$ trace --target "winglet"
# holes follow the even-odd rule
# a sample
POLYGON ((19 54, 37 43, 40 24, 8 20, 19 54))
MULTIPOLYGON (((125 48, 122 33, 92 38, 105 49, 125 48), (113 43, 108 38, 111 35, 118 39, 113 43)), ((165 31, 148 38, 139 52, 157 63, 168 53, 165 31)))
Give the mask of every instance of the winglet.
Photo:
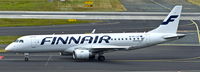
POLYGON ((93 34, 94 34, 96 30, 97 29, 92 29, 94 30, 90 33, 93 34))

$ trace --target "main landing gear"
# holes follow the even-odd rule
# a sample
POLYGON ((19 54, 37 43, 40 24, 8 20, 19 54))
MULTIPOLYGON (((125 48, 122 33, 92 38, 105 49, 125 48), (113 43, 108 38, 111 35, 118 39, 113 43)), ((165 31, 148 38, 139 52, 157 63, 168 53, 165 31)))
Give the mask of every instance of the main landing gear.
POLYGON ((24 61, 27 61, 25 62, 29 61, 29 53, 24 53, 24 61))
MULTIPOLYGON (((97 58, 97 60, 101 62, 105 61, 105 56, 101 55, 100 54, 97 58)), ((89 58, 90 62, 91 61, 95 60, 95 55, 90 57, 89 58)))
POLYGON ((99 53, 98 58, 97 57, 98 61, 105 61, 105 56, 103 56, 103 53, 99 53))
POLYGON ((103 56, 98 56, 98 61, 105 61, 105 57, 103 56))

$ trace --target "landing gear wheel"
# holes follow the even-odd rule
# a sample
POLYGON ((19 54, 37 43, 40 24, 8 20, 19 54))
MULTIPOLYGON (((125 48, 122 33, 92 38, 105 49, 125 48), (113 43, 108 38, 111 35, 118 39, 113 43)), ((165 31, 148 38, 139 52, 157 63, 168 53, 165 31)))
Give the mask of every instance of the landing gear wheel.
POLYGON ((29 59, 28 57, 24 57, 26 58, 24 59, 26 62, 30 60, 29 59))
POLYGON ((98 59, 98 61, 105 61, 105 57, 103 56, 99 56, 98 59))
POLYGON ((29 53, 24 53, 25 59, 24 57, 24 61, 27 61, 25 62, 29 61, 29 53))
POLYGON ((77 61, 77 58, 75 52, 73 52, 73 56, 72 57, 74 61, 77 61))

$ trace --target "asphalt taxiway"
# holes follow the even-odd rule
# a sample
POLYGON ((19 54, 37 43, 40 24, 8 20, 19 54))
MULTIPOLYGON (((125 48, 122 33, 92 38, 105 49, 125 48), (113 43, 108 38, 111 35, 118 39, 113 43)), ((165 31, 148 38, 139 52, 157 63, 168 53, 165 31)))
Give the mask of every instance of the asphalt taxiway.
POLYGON ((173 8, 173 6, 178 5, 182 5, 183 7, 183 12, 198 12, 200 11, 200 7, 191 3, 186 0, 121 0, 122 4, 124 5, 128 12, 148 12, 146 11, 151 12, 166 12, 173 8))
MULTIPOLYGON (((31 60, 28 62, 24 62, 24 58, 22 54, 8 53, 1 53, 0 56, 4 56, 4 58, 0 60, 0 70, 4 72, 9 72, 13 71, 18 72, 33 72, 37 71, 50 72, 61 71, 59 72, 68 71, 76 72, 78 71, 97 72, 108 71, 106 72, 121 71, 181 71, 200 70, 200 60, 199 58, 200 54, 198 37, 195 25, 191 20, 181 20, 178 32, 179 33, 187 34, 187 36, 183 39, 171 42, 161 45, 137 50, 133 51, 122 51, 110 53, 105 54, 107 60, 104 62, 100 62, 94 61, 90 62, 86 61, 78 62, 72 60, 71 56, 59 56, 58 53, 41 53, 31 54, 31 60)), ((21 27, 0 27, 0 35, 4 36, 9 35, 18 35, 51 34, 62 34, 83 33, 90 33, 94 29, 96 29, 96 33, 111 33, 134 32, 146 32, 155 28, 159 26, 163 22, 160 20, 104 20, 103 22, 83 24, 60 25, 44 26, 21 27)), ((200 24, 198 20, 193 21, 198 25, 200 24)), ((3 45, 4 48, 7 45, 3 45)))
MULTIPOLYGON (((24 35, 41 34, 63 34, 80 33, 89 33, 94 29, 96 29, 96 33, 112 33, 133 32, 146 32, 155 28, 159 26, 162 22, 162 20, 105 20, 102 22, 93 23, 81 24, 76 24, 58 25, 44 26, 40 26, 22 27, 0 27, 0 35, 24 35)), ((194 24, 189 20, 181 20, 180 22, 179 31, 191 31, 195 32, 196 29, 195 28, 194 24)), ((200 24, 199 21, 194 21, 198 24, 200 24)))
MULTIPOLYGON (((109 72, 113 72, 120 71, 118 72, 127 71, 125 72, 133 71, 138 72, 142 71, 161 72, 161 71, 168 72, 199 72, 200 68, 200 50, 197 31, 194 23, 190 20, 181 20, 178 32, 186 34, 188 35, 183 39, 156 46, 136 50, 132 51, 118 51, 110 53, 105 54, 107 60, 104 62, 90 61, 92 62, 85 61, 77 62, 72 60, 71 56, 59 56, 58 53, 39 53, 31 54, 30 62, 24 62, 23 60, 24 58, 22 54, 8 53, 0 53, 0 55, 5 56, 4 58, 0 60, 0 71, 5 72, 34 72, 38 71, 47 72, 56 72, 54 71, 63 72, 69 71, 72 72, 103 72, 101 71, 109 72)), ((91 33, 92 29, 96 29, 96 33, 130 32, 146 32, 157 27, 163 21, 159 20, 106 20, 106 21, 95 23, 83 24, 63 25, 53 26, 19 27, 0 27, 0 35, 22 35, 43 34, 60 34, 83 33, 91 33)), ((186 0, 121 0, 125 7, 130 11, 144 12, 155 11, 169 12, 169 7, 170 9, 176 4, 183 4, 184 7, 183 12, 198 12, 200 6, 197 6, 187 3, 186 0)), ((200 24, 199 20, 193 21, 198 25, 200 24)))
MULTIPOLYGON (((198 39, 195 26, 192 22, 187 20, 182 20, 184 21, 180 21, 179 31, 177 32, 187 34, 187 36, 183 39, 156 46, 151 47, 132 51, 119 51, 110 53, 106 53, 105 55, 107 59, 105 62, 91 61, 92 62, 86 61, 77 62, 72 60, 71 56, 61 56, 57 53, 39 53, 31 54, 30 62, 24 62, 24 58, 22 54, 8 53, 1 53, 1 56, 4 56, 4 58, 0 60, 0 70, 4 72, 8 72, 12 71, 19 72, 31 72, 40 71, 49 72, 62 71, 60 72, 67 71, 87 71, 91 72, 96 71, 133 71, 174 71, 199 70, 200 64, 200 51, 198 39)), ((163 21, 157 20, 107 20, 107 21, 96 23, 84 24, 62 25, 53 26, 19 27, 1 27, 0 29, 1 35, 18 35, 41 34, 60 34, 81 33, 90 33, 94 28, 97 30, 96 33, 100 33, 107 32, 105 33, 122 32, 145 32, 155 28, 163 21)), ((195 23, 199 24, 199 21, 195 21, 195 23)))
MULTIPOLYGON (((16 36, 31 35, 35 35, 50 34, 48 35, 55 34, 73 34, 73 33, 77 34, 81 34, 88 33, 92 32, 93 29, 96 29, 96 33, 115 33, 132 32, 148 32, 148 31, 153 29, 159 26, 162 22, 161 20, 108 20, 106 21, 94 23, 82 24, 75 24, 61 25, 43 26, 21 27, 0 27, 0 35, 3 36, 15 35, 16 36)), ((182 20, 180 21, 180 25, 178 31, 179 33, 183 33, 188 35, 184 38, 175 42, 175 44, 198 44, 198 37, 195 25, 190 21, 188 20, 182 20)), ((198 24, 200 24, 199 21, 194 21, 198 24)), ((174 43, 173 41, 172 43, 174 43)))
POLYGON ((28 63, 23 61, 24 56, 19 54, 15 55, 6 55, 4 59, 0 60, 0 66, 1 64, 0 70, 3 72, 8 72, 12 71, 19 72, 27 72, 25 71, 31 72, 38 71, 49 72, 53 72, 57 71, 61 72, 66 71, 90 71, 88 72, 97 71, 125 71, 175 71, 180 71, 199 70, 200 68, 200 56, 199 58, 200 53, 200 49, 197 45, 197 47, 193 46, 154 46, 152 47, 146 48, 133 51, 122 51, 105 54, 105 55, 107 59, 105 62, 91 61, 92 62, 85 61, 81 61, 79 62, 72 60, 71 56, 59 56, 59 55, 55 53, 45 54, 32 54, 31 59, 28 63))
POLYGON ((192 19, 195 20, 199 20, 200 17, 199 16, 200 6, 195 5, 191 3, 186 0, 121 0, 121 3, 126 7, 127 11, 128 12, 57 12, 59 11, 55 12, 35 11, 0 11, 0 18, 24 18, 28 19, 32 18, 37 19, 95 19, 114 20, 157 20, 164 19, 165 17, 164 13, 165 14, 170 11, 171 11, 172 8, 177 5, 182 5, 183 7, 183 11, 181 19, 184 20, 188 20, 192 19))

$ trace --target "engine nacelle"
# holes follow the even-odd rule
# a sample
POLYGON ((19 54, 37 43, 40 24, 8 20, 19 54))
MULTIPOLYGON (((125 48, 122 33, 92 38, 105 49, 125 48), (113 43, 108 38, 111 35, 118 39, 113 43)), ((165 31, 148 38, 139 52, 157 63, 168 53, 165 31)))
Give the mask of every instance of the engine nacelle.
POLYGON ((90 55, 91 57, 91 52, 90 54, 89 50, 83 49, 78 49, 74 50, 73 54, 73 58, 76 59, 89 59, 90 55))

